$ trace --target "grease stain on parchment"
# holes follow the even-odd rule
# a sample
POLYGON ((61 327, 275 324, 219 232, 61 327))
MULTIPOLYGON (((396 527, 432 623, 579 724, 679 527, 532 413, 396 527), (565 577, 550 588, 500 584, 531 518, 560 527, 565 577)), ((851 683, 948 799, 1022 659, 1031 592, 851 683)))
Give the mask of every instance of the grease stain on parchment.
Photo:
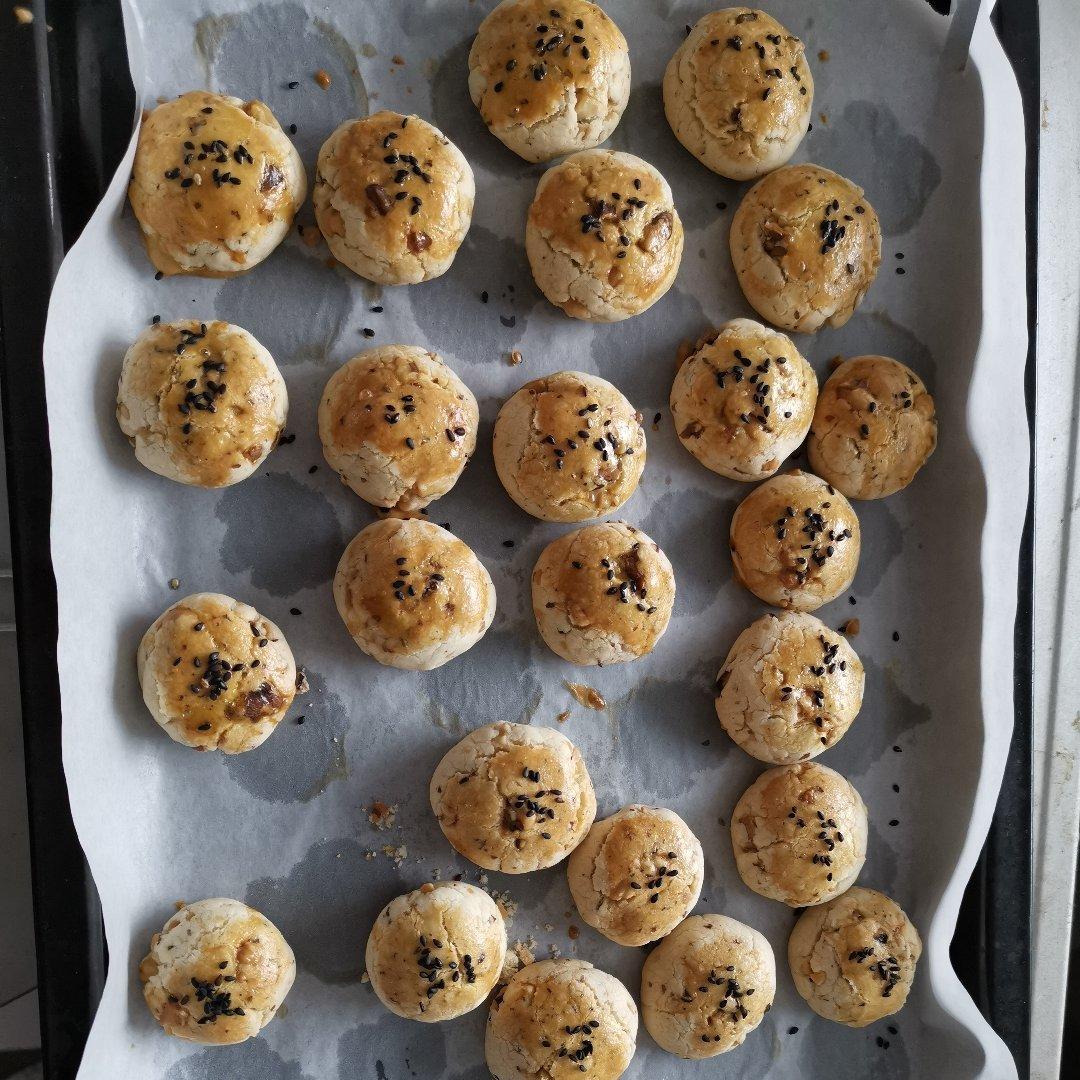
POLYGON ((623 788, 624 801, 645 802, 675 799, 687 789, 693 778, 715 768, 715 758, 701 750, 703 741, 717 738, 717 723, 709 681, 711 677, 702 665, 699 671, 683 679, 671 680, 651 675, 612 705, 619 718, 620 758, 624 768, 607 782, 623 788), (658 744, 664 747, 663 768, 653 767, 658 744))
POLYGON ((413 1077, 432 1078, 445 1076, 447 1064, 446 1036, 440 1024, 418 1024, 383 1011, 377 1024, 357 1026, 345 1032, 338 1041, 338 1074, 341 1080, 358 1080, 369 1077, 376 1080, 409 1080, 413 1077))
POLYGON ((221 548, 221 560, 226 569, 235 574, 249 573, 253 585, 275 596, 291 596, 300 589, 327 586, 331 580, 345 543, 342 529, 331 504, 323 495, 286 474, 278 472, 260 472, 243 483, 225 491, 215 508, 215 516, 226 525, 221 548), (267 545, 267 534, 274 534, 275 543, 267 545))
POLYGON ((408 890, 403 877, 389 860, 380 861, 378 889, 371 889, 371 864, 365 857, 365 848, 353 838, 327 838, 312 845, 302 859, 282 877, 256 879, 247 888, 244 901, 265 914, 279 928, 294 951, 299 966, 326 984, 353 983, 364 971, 364 947, 369 930, 383 905, 394 895, 408 890), (312 901, 317 898, 317 911, 312 912, 312 901))
POLYGON ((676 370, 676 357, 682 341, 694 341, 712 325, 695 297, 674 286, 647 311, 629 319, 597 328, 589 335, 587 343, 599 374, 616 385, 637 409, 643 412, 666 408, 676 370))
MULTIPOLYGON (((269 104, 284 128, 295 118, 286 111, 298 102, 300 94, 311 94, 309 100, 325 104, 327 117, 341 119, 368 114, 368 94, 356 63, 356 50, 338 30, 322 19, 309 15, 300 4, 263 4, 241 13, 203 17, 195 25, 195 49, 209 85, 223 87, 237 96, 259 97, 269 104), (331 77, 330 86, 324 90, 309 77, 318 69, 326 70, 331 77), (288 81, 299 81, 301 85, 293 90, 286 89, 288 81)), ((317 148, 326 133, 313 132, 308 138, 301 129, 298 145, 306 161, 309 151, 317 148)))
MULTIPOLYGON (((303 1071, 299 1063, 282 1057, 270 1047, 265 1039, 253 1038, 237 1046, 229 1047, 227 1074, 231 1080, 315 1080, 309 1074, 303 1071)), ((216 1047, 195 1053, 177 1062, 164 1074, 165 1080, 214 1080, 222 1075, 222 1049, 216 1047)), ((285 1009, 281 1009, 278 1014, 279 1018, 285 1009)))
MULTIPOLYGON (((522 240, 501 238, 474 221, 457 255, 451 271, 409 292, 407 297, 418 325, 422 325, 431 349, 449 349, 462 363, 488 365, 499 362, 520 343, 527 327, 531 310, 541 299, 532 279, 522 240), (492 346, 478 350, 478 342, 493 341, 492 346)), ((524 220, 525 208, 523 204, 520 220, 524 220)))
POLYGON ((728 542, 730 522, 739 499, 738 495, 724 498, 695 489, 666 492, 655 499, 642 524, 643 530, 660 544, 676 571, 675 617, 699 614, 709 607, 732 578, 728 542))
POLYGON ((829 168, 851 179, 864 189, 879 217, 884 235, 893 236, 908 232, 920 219, 930 198, 941 183, 941 169, 935 157, 920 139, 902 127, 896 115, 885 105, 878 105, 866 100, 857 100, 846 104, 841 120, 828 127, 815 129, 815 159, 827 164, 829 168))
POLYGON ((331 783, 348 776, 344 742, 349 726, 349 713, 341 697, 327 688, 323 677, 309 669, 305 669, 310 689, 306 695, 298 696, 288 716, 280 723, 270 739, 254 750, 243 754, 225 756, 224 761, 232 779, 249 793, 263 800, 279 803, 308 802, 322 794, 331 783), (297 718, 302 715, 305 723, 297 724, 297 718))

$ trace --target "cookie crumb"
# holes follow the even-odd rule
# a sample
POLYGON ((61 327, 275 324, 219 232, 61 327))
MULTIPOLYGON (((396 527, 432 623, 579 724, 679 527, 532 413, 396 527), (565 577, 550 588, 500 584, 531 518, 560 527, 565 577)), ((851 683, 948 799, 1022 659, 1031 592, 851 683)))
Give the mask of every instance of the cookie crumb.
POLYGON ((518 350, 513 350, 509 355, 508 363, 512 366, 519 366, 523 361, 522 353, 518 350))
POLYGON ((591 709, 599 711, 607 707, 606 701, 600 693, 590 686, 574 682, 564 681, 565 686, 580 704, 591 709))
POLYGON ((577 940, 580 935, 580 928, 574 924, 570 924, 567 931, 568 936, 570 940, 577 940))
POLYGON ((306 672, 302 667, 297 669, 295 685, 297 694, 305 694, 310 692, 310 685, 307 678, 306 672))
POLYGON ((173 577, 168 582, 168 587, 172 590, 178 590, 180 586, 180 579, 173 577))
POLYGON ((821 49, 818 53, 818 60, 823 63, 828 62, 830 58, 828 50, 821 49))
POLYGON ((34 16, 33 11, 24 6, 14 6, 12 10, 15 18, 17 22, 23 25, 27 25, 33 22, 34 16))
POLYGON ((397 805, 390 806, 380 801, 373 801, 368 813, 368 820, 377 830, 384 831, 390 829, 396 824, 397 805))
POLYGON ((319 69, 313 75, 314 80, 323 90, 327 90, 331 85, 332 80, 328 72, 323 69, 319 69))
POLYGON ((571 714, 571 710, 565 710, 558 714, 556 718, 557 722, 561 723, 565 723, 569 718, 571 714))
POLYGON ((840 631, 849 637, 854 637, 858 635, 860 631, 860 620, 857 618, 851 618, 841 625, 840 631))

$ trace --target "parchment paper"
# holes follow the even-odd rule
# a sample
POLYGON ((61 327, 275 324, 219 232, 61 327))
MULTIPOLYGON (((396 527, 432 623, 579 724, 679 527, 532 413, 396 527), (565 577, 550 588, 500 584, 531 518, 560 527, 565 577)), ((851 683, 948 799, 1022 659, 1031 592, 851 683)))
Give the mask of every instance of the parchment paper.
MULTIPOLYGON (((524 215, 542 168, 524 164, 487 133, 466 95, 466 53, 487 4, 434 0, 393 3, 127 0, 129 49, 140 105, 199 86, 266 100, 294 137, 310 171, 322 140, 342 119, 386 106, 431 117, 471 159, 479 187, 473 227, 450 274, 423 287, 377 290, 293 236, 255 272, 231 281, 155 280, 123 198, 131 153, 57 279, 45 347, 54 474, 53 558, 59 592, 65 762, 75 819, 101 894, 110 951, 110 977, 80 1074, 87 1078, 286 1080, 483 1076, 483 1009, 444 1025, 415 1025, 391 1016, 361 981, 365 935, 382 904, 437 874, 481 877, 445 843, 426 802, 427 781, 441 754, 468 729, 500 718, 558 727, 581 747, 596 784, 601 817, 634 800, 671 806, 704 842, 708 874, 698 912, 723 912, 762 929, 777 952, 777 1005, 743 1048, 711 1063, 684 1063, 659 1051, 642 1028, 630 1077, 931 1077, 1014 1077, 1012 1061, 953 976, 947 952, 961 892, 989 822, 1011 726, 1011 635, 1027 455, 1020 379, 1025 345, 1020 101, 988 22, 981 20, 967 72, 943 71, 939 56, 946 25, 919 0, 775 1, 770 10, 805 39, 817 86, 813 129, 797 154, 861 182, 882 218, 885 256, 877 284, 848 326, 797 340, 822 375, 835 354, 888 353, 915 367, 937 397, 941 437, 938 452, 910 490, 883 502, 859 503, 864 556, 852 591, 818 613, 834 627, 855 616, 868 685, 863 712, 841 744, 820 759, 851 778, 870 807, 869 857, 859 882, 894 895, 921 929, 927 946, 909 1006, 895 1019, 856 1032, 814 1017, 795 994, 784 960, 793 913, 746 890, 735 873, 726 823, 733 804, 762 767, 729 742, 713 715, 711 682, 732 640, 764 607, 732 581, 725 537, 733 507, 750 488, 713 476, 678 445, 666 407, 678 343, 748 310, 727 258, 727 225, 744 187, 714 177, 677 145, 663 118, 658 82, 667 59, 708 3, 631 0, 606 5, 629 37, 633 68, 632 100, 609 145, 644 156, 669 178, 688 236, 678 283, 649 313, 612 327, 567 320, 534 289, 522 246, 524 215), (483 420, 478 453, 454 491, 430 511, 476 550, 497 583, 499 614, 482 644, 439 671, 419 675, 381 668, 354 648, 334 611, 329 581, 340 551, 372 515, 324 466, 315 429, 315 401, 331 371, 366 345, 399 341, 437 349, 478 395, 483 420), (621 513, 656 538, 674 562, 678 584, 675 618, 654 654, 633 664, 581 673, 545 650, 532 625, 527 579, 539 551, 562 529, 526 518, 501 491, 490 460, 490 426, 501 402, 523 381, 566 367, 595 372, 615 382, 647 417, 659 412, 641 488, 621 513), (141 469, 112 417, 122 351, 154 315, 229 319, 249 329, 274 353, 289 386, 294 443, 279 447, 252 479, 218 494, 186 489, 141 469), (140 702, 133 655, 144 628, 177 597, 208 588, 244 598, 282 626, 312 686, 264 747, 237 758, 196 754, 165 738, 140 702), (162 1035, 144 1006, 134 969, 176 899, 234 896, 265 910, 295 947, 300 972, 283 1014, 259 1038, 235 1049, 197 1049, 162 1035), (567 676, 592 684, 609 702, 602 713, 578 707, 562 684, 567 676), (366 818, 372 799, 398 806, 395 826, 380 832, 366 818), (312 80, 320 67, 333 77, 328 91, 312 80)), ((487 874, 486 884, 517 902, 510 938, 589 959, 637 990, 644 950, 620 948, 580 924, 560 868, 521 877, 487 874)))

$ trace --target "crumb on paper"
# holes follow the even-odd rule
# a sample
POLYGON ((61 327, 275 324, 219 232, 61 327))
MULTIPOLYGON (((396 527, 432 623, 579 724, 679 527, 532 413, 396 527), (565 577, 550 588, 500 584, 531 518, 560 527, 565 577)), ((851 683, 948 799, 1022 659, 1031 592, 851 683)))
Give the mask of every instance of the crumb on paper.
POLYGON ((841 632, 850 637, 854 637, 859 634, 861 626, 859 618, 851 618, 844 623, 841 628, 841 632))
POLYGON ((404 58, 398 54, 392 56, 391 60, 394 65, 401 66, 405 65, 406 62, 404 58))
POLYGON ((384 845, 381 850, 384 855, 391 859, 396 867, 400 867, 408 855, 408 848, 404 845, 400 845, 396 847, 392 845, 384 845))
POLYGON ((180 586, 180 580, 176 577, 169 579, 168 583, 168 587, 172 590, 178 590, 180 586))
POLYGON ((524 940, 519 940, 510 944, 506 954, 500 976, 500 981, 506 982, 520 969, 535 962, 536 940, 531 936, 524 940))
POLYGON ((567 933, 570 940, 577 940, 580 935, 580 930, 578 926, 574 924, 570 924, 567 929, 567 933))
POLYGON ((567 709, 559 713, 556 718, 557 722, 564 723, 568 720, 571 715, 571 710, 567 709))
POLYGON ((818 53, 818 60, 823 63, 828 62, 830 58, 828 50, 821 49, 818 53))
POLYGON ((554 943, 549 943, 547 948, 549 957, 552 960, 560 958, 562 954, 560 947, 554 943))
POLYGON ((310 692, 310 685, 308 681, 305 669, 301 667, 297 669, 296 682, 295 680, 296 693, 301 695, 310 692))
POLYGON ((523 361, 523 357, 521 351, 514 349, 509 355, 508 361, 511 366, 519 366, 523 361))
POLYGON ((364 852, 364 856, 365 860, 370 862, 375 860, 377 856, 377 852, 373 850, 369 849, 364 852))
POLYGON ((484 889, 495 902, 508 926, 512 923, 517 912, 518 908, 517 902, 513 900, 509 892, 489 889, 484 889))
POLYGON ((316 247, 323 238, 321 232, 316 224, 301 224, 297 226, 299 234, 304 244, 309 247, 316 247))
POLYGON ((658 431, 659 427, 662 417, 662 413, 658 411, 655 413, 652 424, 652 431, 658 431))
POLYGON ((565 686, 580 704, 591 709, 599 711, 607 708, 607 703, 601 694, 592 687, 578 683, 564 681, 565 686))
POLYGON ((827 114, 824 112, 820 112, 819 115, 820 122, 827 125, 828 121, 827 114))
POLYGON ((361 985, 368 985, 370 982, 370 978, 368 972, 365 970, 362 974, 360 979, 361 985))
POLYGON ((378 830, 384 831, 393 827, 396 823, 397 805, 389 805, 375 799, 369 808, 368 817, 369 822, 378 830))
POLYGON ((33 22, 34 18, 33 12, 27 7, 21 6, 14 6, 12 10, 15 18, 17 22, 23 25, 27 25, 33 22))
POLYGON ((328 72, 323 69, 318 69, 313 76, 314 80, 323 90, 327 90, 331 86, 332 80, 328 72))

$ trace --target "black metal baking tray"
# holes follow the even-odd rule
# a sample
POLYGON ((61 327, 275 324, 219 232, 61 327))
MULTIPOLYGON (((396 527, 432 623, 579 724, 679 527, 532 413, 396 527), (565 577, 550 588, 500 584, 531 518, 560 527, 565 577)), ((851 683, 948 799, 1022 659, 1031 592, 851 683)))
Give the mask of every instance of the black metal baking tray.
MULTIPOLYGON (((30 825, 44 1069, 49 1080, 73 1078, 103 986, 107 959, 98 898, 71 820, 61 760, 59 688, 56 667, 56 594, 49 553, 50 461, 41 348, 51 283, 62 257, 92 213, 125 149, 130 133, 134 98, 127 68, 119 0, 33 0, 34 23, 22 26, 7 9, 0 12, 0 319, 0 378, 2 382, 30 825)), ((1030 500, 1021 551, 1014 661, 1016 724, 1003 788, 991 831, 965 896, 951 955, 961 980, 1014 1054, 1021 1077, 1028 1074, 1031 852, 1033 516, 1030 500)), ((993 20, 1018 77, 1025 110, 1027 138, 1028 309, 1029 343, 1026 371, 1026 407, 1034 452, 1037 148, 1039 88, 1037 0, 999 0, 993 20)), ((946 8, 947 0, 930 0, 938 11, 946 8)))

